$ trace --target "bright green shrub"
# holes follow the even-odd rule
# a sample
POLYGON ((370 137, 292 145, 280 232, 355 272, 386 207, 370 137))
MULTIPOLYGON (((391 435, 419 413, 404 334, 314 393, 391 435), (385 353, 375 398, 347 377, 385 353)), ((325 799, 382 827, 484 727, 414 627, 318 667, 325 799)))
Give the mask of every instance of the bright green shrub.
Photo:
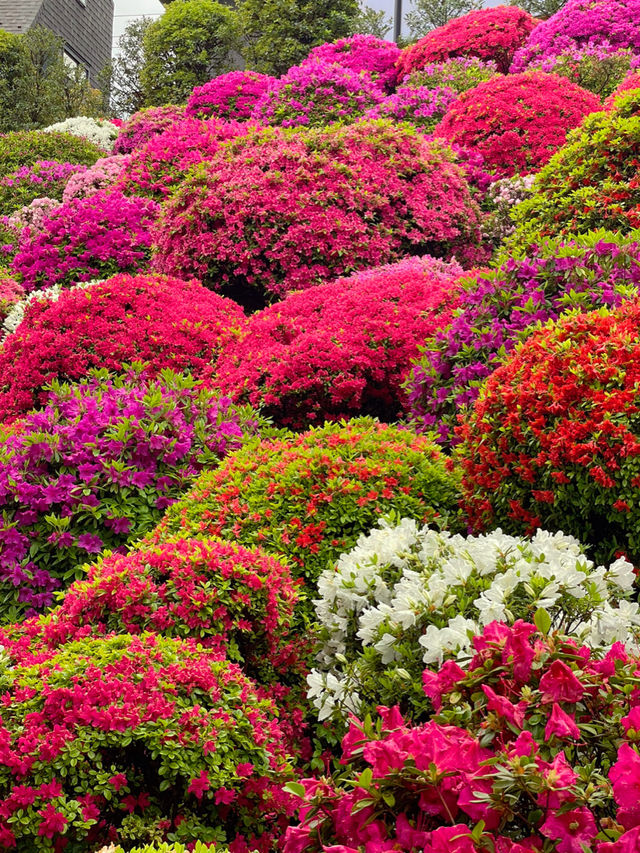
POLYGON ((29 131, 19 131, 0 136, 0 176, 8 175, 22 166, 31 166, 43 160, 90 165, 94 164, 99 158, 104 157, 104 150, 82 138, 70 134, 29 131))

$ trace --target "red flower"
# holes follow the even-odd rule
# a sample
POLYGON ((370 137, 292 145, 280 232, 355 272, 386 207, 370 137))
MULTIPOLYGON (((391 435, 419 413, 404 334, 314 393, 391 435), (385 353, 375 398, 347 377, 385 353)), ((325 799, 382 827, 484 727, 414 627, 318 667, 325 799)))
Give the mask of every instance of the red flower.
POLYGON ((542 702, 568 702, 573 703, 579 701, 584 694, 584 688, 572 669, 563 661, 555 660, 540 679, 540 689, 543 693, 542 702))
POLYGON ((52 839, 54 836, 63 831, 68 822, 66 817, 59 811, 56 808, 53 803, 49 803, 46 807, 37 813, 43 818, 38 829, 38 835, 52 839))
POLYGON ((569 738, 580 739, 580 731, 575 722, 574 718, 561 709, 557 703, 554 703, 550 717, 545 729, 545 739, 548 740, 554 735, 560 738, 569 738))
POLYGON ((199 777, 192 779, 188 788, 188 793, 193 793, 197 799, 201 800, 205 792, 210 789, 210 781, 207 772, 203 769, 199 777))

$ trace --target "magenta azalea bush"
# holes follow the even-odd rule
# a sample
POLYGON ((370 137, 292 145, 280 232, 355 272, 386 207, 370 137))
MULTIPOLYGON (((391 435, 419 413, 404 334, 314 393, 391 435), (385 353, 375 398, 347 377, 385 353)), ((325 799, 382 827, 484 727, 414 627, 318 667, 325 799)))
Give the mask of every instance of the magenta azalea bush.
POLYGON ((250 118, 256 104, 267 90, 276 82, 276 78, 248 70, 243 71, 237 70, 221 75, 194 89, 187 102, 185 116, 204 119, 217 118, 225 120, 244 121, 250 118))
POLYGON ((444 116, 450 106, 459 95, 451 88, 429 88, 424 87, 399 87, 394 94, 388 96, 379 104, 367 112, 367 118, 387 118, 410 123, 425 133, 431 132, 444 116))
POLYGON ((136 272, 146 268, 151 251, 151 226, 158 213, 158 205, 150 199, 135 196, 129 197, 113 189, 105 189, 85 198, 75 198, 54 209, 45 219, 35 234, 29 229, 23 230, 18 241, 17 252, 11 263, 12 270, 27 291, 59 283, 65 286, 81 281, 107 277, 120 272, 136 272))
POLYGON ((385 122, 364 122, 352 126, 294 133, 273 129, 252 132, 225 145, 217 155, 193 170, 165 205, 155 230, 155 269, 171 275, 194 276, 210 287, 259 308, 267 298, 272 299, 366 267, 378 266, 409 254, 427 254, 448 258, 460 249, 478 244, 479 212, 461 171, 446 151, 433 145, 406 125, 394 126, 385 122))
POLYGON ((367 34, 357 34, 347 38, 340 39, 332 43, 326 43, 314 48, 302 65, 319 61, 344 67, 358 74, 364 72, 368 74, 384 88, 389 89, 393 86, 396 76, 395 66, 401 52, 396 44, 367 34))
POLYGON ((10 174, 0 178, 0 215, 11 214, 23 207, 27 206, 37 198, 46 197, 61 200, 67 182, 73 177, 82 173, 87 169, 85 165, 42 160, 30 165, 23 166, 10 174))
POLYGON ((498 74, 496 63, 491 60, 482 60, 476 57, 453 57, 443 61, 430 63, 418 70, 412 72, 401 81, 404 87, 424 87, 432 89, 449 88, 461 93, 477 86, 481 83, 494 77, 498 74))
POLYGON ((113 154, 126 154, 131 152, 141 145, 147 142, 154 136, 169 128, 172 124, 185 117, 185 108, 181 106, 167 105, 143 109, 131 116, 120 129, 113 148, 113 154))
POLYGON ((81 564, 105 549, 121 548, 157 524, 165 508, 186 489, 200 470, 240 446, 245 435, 254 434, 260 423, 250 409, 233 407, 229 400, 198 388, 192 379, 165 370, 155 380, 146 380, 134 373, 111 379, 106 371, 99 371, 78 385, 53 384, 48 405, 0 435, 0 621, 14 621, 27 611, 51 606, 54 591, 82 574, 81 564))

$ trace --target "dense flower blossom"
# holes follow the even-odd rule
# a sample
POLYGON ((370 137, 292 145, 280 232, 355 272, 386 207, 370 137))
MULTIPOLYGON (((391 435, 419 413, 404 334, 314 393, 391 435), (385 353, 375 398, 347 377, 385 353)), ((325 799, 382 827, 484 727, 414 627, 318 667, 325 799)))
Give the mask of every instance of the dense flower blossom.
POLYGON ((75 198, 53 210, 43 223, 38 233, 33 234, 26 228, 20 235, 17 253, 11 263, 11 268, 27 291, 59 282, 64 284, 112 275, 118 272, 135 272, 146 267, 150 253, 151 241, 150 227, 158 212, 158 205, 152 200, 140 197, 128 197, 112 189, 106 189, 85 198, 75 198))
POLYGON ((616 99, 621 95, 634 90, 640 89, 640 72, 635 71, 627 76, 625 78, 611 93, 608 98, 604 101, 603 107, 606 111, 613 109, 616 105, 616 99))
POLYGON ((203 85, 195 88, 187 102, 185 116, 204 119, 213 118, 235 121, 245 121, 250 118, 256 103, 269 88, 276 82, 276 78, 253 71, 244 71, 236 70, 216 77, 203 85))
POLYGON ((44 128, 42 132, 64 133, 83 138, 89 141, 105 151, 111 151, 119 131, 118 127, 108 120, 104 119, 99 119, 83 116, 72 117, 44 128))
POLYGON ((253 118, 265 124, 293 127, 300 126, 308 127, 325 126, 336 122, 350 123, 384 98, 380 88, 366 73, 358 73, 342 66, 317 59, 306 61, 302 66, 295 66, 270 86, 256 104, 252 114, 253 118))
POLYGON ((114 380, 103 370, 77 386, 55 385, 44 411, 31 413, 14 429, 8 429, 0 438, 0 544, 0 584, 5 605, 0 618, 4 620, 14 618, 26 609, 50 606, 54 589, 73 580, 89 554, 125 545, 153 526, 166 508, 207 464, 241 445, 244 438, 259 426, 251 410, 232 407, 229 401, 198 389, 191 379, 166 371, 156 380, 144 380, 135 374, 114 380))
POLYGON ((175 122, 185 117, 185 110, 184 106, 167 105, 143 109, 131 116, 121 127, 113 149, 113 154, 124 154, 129 153, 147 142, 154 136, 169 128, 175 122))
POLYGON ((589 45, 606 45, 612 49, 625 48, 640 49, 640 0, 569 0, 554 15, 539 24, 530 34, 526 42, 514 57, 511 72, 524 71, 528 65, 541 59, 557 56, 569 49, 589 45))
MULTIPOLYGON (((315 668, 308 677, 309 695, 322 720, 331 716, 344 719, 348 711, 359 713, 375 710, 375 705, 401 702, 409 715, 418 717, 424 706, 420 675, 425 664, 441 666, 445 658, 468 659, 472 651, 472 637, 494 620, 511 623, 543 608, 552 627, 567 632, 593 649, 607 649, 618 641, 635 648, 640 637, 640 608, 630 600, 635 578, 632 564, 621 558, 607 568, 595 567, 575 538, 539 531, 531 540, 514 538, 497 531, 478 537, 453 536, 420 527, 415 521, 406 518, 396 523, 384 520, 319 576, 315 609, 324 642, 315 668)), ((551 727, 555 732, 573 730, 561 708, 553 713, 551 727)))
POLYGON ((362 268, 384 264, 410 253, 450 257, 457 249, 477 244, 479 213, 461 172, 446 152, 432 145, 406 125, 396 126, 383 122, 361 123, 347 127, 292 133, 274 129, 257 130, 227 144, 206 163, 194 169, 165 205, 155 232, 157 250, 154 260, 155 268, 170 275, 194 275, 208 286, 234 296, 240 302, 264 303, 264 295, 280 296, 362 268))
POLYGON ((8 314, 16 303, 20 301, 24 294, 24 289, 14 279, 0 274, 0 323, 3 323, 8 314))
POLYGON ((606 559, 620 548, 634 561, 638 559, 638 480, 636 468, 640 445, 635 415, 635 389, 640 358, 638 351, 639 302, 629 300, 614 310, 568 315, 535 331, 488 379, 466 422, 459 428, 466 506, 475 527, 498 523, 515 532, 542 526, 553 530, 559 527, 589 544, 598 559, 606 559))
POLYGON ((459 290, 455 282, 462 273, 461 266, 426 258, 412 258, 390 266, 358 273, 349 278, 325 284, 288 296, 281 302, 251 316, 242 333, 225 344, 216 368, 212 372, 213 384, 235 400, 249 402, 282 425, 298 428, 326 419, 337 420, 357 414, 370 414, 392 422, 403 409, 402 383, 422 341, 448 322, 459 290))
POLYGON ((66 133, 44 133, 40 131, 19 131, 0 135, 0 176, 9 175, 24 166, 33 166, 40 161, 53 161, 64 163, 91 165, 105 153, 100 148, 82 138, 66 133))
POLYGON ((436 429, 440 440, 448 443, 459 412, 475 402, 484 381, 525 336, 541 321, 555 319, 565 312, 578 308, 589 310, 600 307, 617 307, 624 299, 636 297, 640 283, 640 245, 610 233, 600 232, 593 236, 569 241, 546 240, 535 250, 507 259, 496 269, 483 271, 463 282, 457 309, 450 325, 425 341, 422 355, 415 365, 406 385, 412 421, 420 431, 436 429))
POLYGON ((9 216, 3 218, 0 227, 4 226, 15 242, 6 252, 7 256, 11 259, 15 254, 18 248, 20 237, 24 234, 32 237, 41 232, 52 213, 62 205, 58 200, 46 197, 37 197, 29 204, 19 209, 9 216))
POLYGON ((499 71, 506 73, 510 67, 514 54, 525 42, 538 23, 531 15, 516 6, 497 6, 492 8, 475 11, 449 21, 444 26, 434 29, 414 44, 404 49, 398 61, 397 70, 399 80, 433 62, 441 62, 453 57, 474 57, 495 62, 499 71))
POLYGON ((600 102, 597 96, 558 76, 539 72, 494 78, 463 94, 450 106, 443 119, 434 130, 435 135, 464 147, 476 149, 482 154, 486 169, 504 177, 517 173, 526 174, 538 170, 564 144, 568 130, 578 126, 585 116, 599 108, 600 102))
POLYGON ((443 117, 449 106, 457 99, 457 93, 451 88, 400 87, 393 94, 386 97, 381 103, 369 110, 367 114, 367 118, 390 118, 400 121, 405 121, 417 127, 423 132, 430 132, 443 117))
MULTIPOLYGON (((14 333, 21 323, 24 318, 25 312, 31 303, 35 301, 44 301, 53 302, 58 300, 64 291, 60 284, 55 284, 48 288, 37 291, 32 291, 26 295, 23 288, 21 298, 11 306, 0 329, 0 341, 4 341, 7 336, 14 333)), ((84 288, 92 286, 97 280, 79 283, 73 285, 68 289, 84 288)))
POLYGON ((14 172, 0 179, 0 214, 10 214, 23 207, 28 205, 37 198, 46 197, 61 200, 65 186, 71 177, 85 171, 85 166, 77 164, 45 160, 21 167, 14 172))
POLYGON ((588 44, 578 47, 573 44, 558 54, 535 60, 529 63, 527 70, 530 71, 535 69, 569 78, 578 85, 602 97, 608 96, 618 86, 628 73, 632 63, 636 57, 633 51, 627 48, 613 48, 608 42, 600 44, 588 44))
POLYGON ((302 65, 319 61, 338 65, 348 69, 358 74, 364 72, 368 74, 384 88, 389 90, 393 85, 396 77, 395 66, 401 52, 396 44, 368 34, 356 34, 347 38, 340 39, 332 43, 326 43, 314 48, 302 65))
POLYGON ((406 76, 401 82, 404 87, 449 88, 460 93, 474 88, 481 83, 494 77, 498 73, 496 64, 491 60, 484 61, 476 57, 453 57, 440 62, 430 63, 406 76))
POLYGON ((155 376, 165 367, 198 375, 215 360, 222 345, 236 336, 245 323, 242 309, 233 302, 208 291, 195 281, 186 282, 159 276, 119 275, 86 288, 75 288, 58 293, 56 299, 35 300, 27 309, 22 322, 0 347, 0 422, 12 419, 44 403, 48 394, 42 389, 53 380, 72 381, 84 378, 92 368, 104 367, 114 372, 121 372, 124 366, 138 360, 145 363, 145 376, 155 376))
POLYGON ((62 194, 62 201, 67 202, 74 198, 86 197, 113 185, 117 182, 129 160, 128 155, 112 155, 97 160, 95 164, 71 176, 67 181, 62 194))

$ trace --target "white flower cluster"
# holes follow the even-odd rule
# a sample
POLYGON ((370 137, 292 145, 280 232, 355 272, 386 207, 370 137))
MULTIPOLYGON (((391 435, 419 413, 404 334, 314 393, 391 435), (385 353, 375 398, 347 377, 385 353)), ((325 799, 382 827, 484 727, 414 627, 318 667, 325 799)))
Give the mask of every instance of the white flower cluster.
POLYGON ((32 302, 37 301, 57 302, 62 292, 77 289, 83 289, 104 281, 104 279, 96 279, 90 281, 77 283, 69 287, 64 288, 58 283, 55 284, 48 288, 33 291, 27 295, 13 306, 7 315, 0 329, 0 344, 10 335, 14 333, 23 320, 25 312, 28 307, 32 302))
POLYGON ((44 128, 42 132, 53 132, 66 133, 84 138, 108 152, 111 151, 119 132, 118 127, 106 119, 95 119, 90 117, 82 116, 67 119, 44 128))
POLYGON ((466 537, 421 528, 410 518, 395 524, 384 520, 371 533, 361 536, 353 550, 342 555, 333 569, 324 571, 318 580, 319 599, 314 602, 323 633, 324 645, 318 657, 318 667, 308 676, 309 695, 323 720, 337 710, 359 706, 360 672, 374 658, 381 673, 388 664, 398 668, 408 678, 419 678, 419 672, 409 673, 409 662, 437 666, 447 657, 468 658, 472 637, 493 620, 512 622, 519 618, 531 620, 537 609, 545 609, 553 625, 594 648, 607 647, 618 640, 634 646, 640 624, 640 607, 628 600, 634 584, 633 566, 621 558, 608 567, 594 567, 577 540, 564 534, 538 531, 532 539, 513 538, 498 530, 482 536, 466 537))

